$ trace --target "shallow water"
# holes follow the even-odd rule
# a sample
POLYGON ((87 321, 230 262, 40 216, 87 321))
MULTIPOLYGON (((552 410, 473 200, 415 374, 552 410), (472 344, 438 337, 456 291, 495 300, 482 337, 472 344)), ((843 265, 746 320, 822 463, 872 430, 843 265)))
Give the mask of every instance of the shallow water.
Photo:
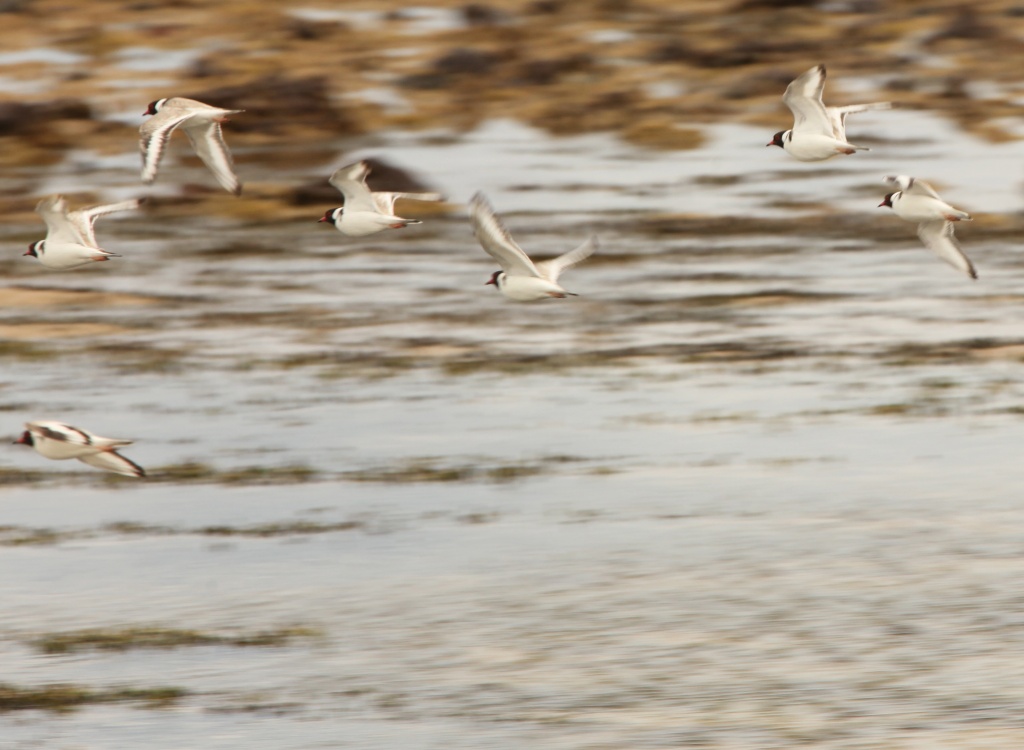
MULTIPOLYGON (((26 261, 8 264, 8 287, 143 295, 112 306, 83 294, 60 305, 0 305, 0 324, 33 347, 6 353, 0 403, 12 436, 25 419, 51 417, 139 441, 125 452, 152 472, 153 482, 113 481, 80 465, 50 463, 14 445, 2 452, 0 468, 45 470, 44 480, 0 490, 3 681, 16 685, 177 686, 190 692, 168 709, 105 704, 61 714, 0 713, 0 732, 10 747, 395 748, 784 748, 1006 748, 1020 735, 1024 692, 1017 648, 1022 637, 1020 411, 1019 264, 1013 242, 960 235, 982 278, 972 283, 919 247, 912 227, 879 209, 882 173, 903 172, 937 180, 950 201, 976 213, 1018 210, 1013 174, 1001 168, 1018 150, 959 137, 959 151, 944 153, 948 129, 916 112, 866 116, 865 123, 895 117, 921 136, 823 167, 788 162, 755 128, 724 127, 693 153, 645 152, 603 135, 553 140, 513 123, 494 123, 463 138, 398 135, 347 147, 349 158, 375 154, 423 174, 458 201, 483 188, 523 246, 538 255, 562 252, 595 231, 602 250, 563 279, 581 297, 540 305, 509 304, 483 283, 494 269, 458 213, 381 237, 350 241, 316 222, 325 205, 301 221, 161 220, 159 201, 142 215, 104 219, 99 237, 124 258, 77 273, 49 274, 26 261), (317 635, 274 648, 195 647, 41 656, 30 642, 41 634, 144 625, 221 633, 302 625, 317 635), (792 216, 792 227, 767 234, 652 231, 648 218, 666 214, 792 216), (821 210, 863 217, 864 235, 809 232, 800 217, 821 210), (191 461, 207 467, 195 484, 168 478, 169 468, 191 461), (14 544, 43 529, 52 542, 14 544), (229 482, 227 472, 267 469, 229 482)), ((105 200, 135 194, 134 165, 111 158, 96 176, 105 200)), ((171 195, 179 181, 210 181, 173 152, 156 188, 171 195)), ((273 170, 250 165, 257 178, 302 182, 330 169, 273 170)), ((27 225, 3 228, 11 248, 39 232, 27 225)), ((33 182, 51 189, 68 174, 56 167, 33 182)))

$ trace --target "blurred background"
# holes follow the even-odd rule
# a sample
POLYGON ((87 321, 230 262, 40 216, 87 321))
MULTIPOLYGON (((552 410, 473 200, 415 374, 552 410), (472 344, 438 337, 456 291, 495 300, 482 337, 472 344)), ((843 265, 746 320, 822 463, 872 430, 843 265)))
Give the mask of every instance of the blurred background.
POLYGON ((654 748, 1003 749, 1019 743, 1024 713, 1021 468, 1024 265, 1020 260, 1024 4, 802 0, 392 3, 8 0, 0 3, 0 413, 11 441, 29 420, 49 418, 135 442, 123 452, 148 470, 147 480, 127 479, 9 445, 0 452, 0 747, 27 748, 654 748), (515 305, 484 284, 497 267, 473 238, 463 204, 480 189, 533 257, 561 254, 596 234, 601 249, 561 279, 578 298, 515 305), (156 183, 141 184, 138 130, 149 102, 171 95, 244 110, 223 127, 245 189, 238 199, 219 188, 181 133, 172 134, 156 183), (826 104, 893 101, 895 109, 850 116, 848 139, 872 150, 820 163, 802 163, 765 144, 793 122, 780 97, 789 81, 819 62, 828 65, 826 104), (34 205, 57 192, 77 207, 145 196, 143 208, 98 221, 99 244, 122 258, 58 274, 21 254, 46 231, 34 205), (887 173, 920 176, 976 219, 956 230, 980 277, 975 283, 933 256, 882 201, 887 173), (356 240, 316 221, 341 198, 326 180, 338 166, 366 158, 373 188, 440 190, 446 204, 399 202, 398 213, 424 223, 356 240))

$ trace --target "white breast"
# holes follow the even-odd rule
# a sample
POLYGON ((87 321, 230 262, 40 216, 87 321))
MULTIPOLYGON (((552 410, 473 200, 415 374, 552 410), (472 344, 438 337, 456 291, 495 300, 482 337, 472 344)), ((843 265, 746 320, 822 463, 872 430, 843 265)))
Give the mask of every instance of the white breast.
POLYGON ((346 235, 356 237, 365 236, 379 232, 389 228, 388 217, 371 212, 359 211, 355 212, 343 211, 336 223, 338 230, 346 235))
POLYGON ((792 139, 784 144, 785 150, 796 159, 803 161, 820 161, 832 158, 840 152, 836 149, 842 144, 833 138, 822 135, 821 134, 794 134, 792 139))
POLYGON ((559 285, 542 278, 516 275, 511 276, 505 275, 501 281, 500 288, 503 294, 510 299, 517 301, 534 301, 554 296, 564 296, 568 293, 559 285))
POLYGON ((917 223, 940 220, 945 220, 945 214, 959 213, 950 206, 944 202, 928 196, 901 193, 897 199, 893 201, 892 210, 902 219, 917 223))

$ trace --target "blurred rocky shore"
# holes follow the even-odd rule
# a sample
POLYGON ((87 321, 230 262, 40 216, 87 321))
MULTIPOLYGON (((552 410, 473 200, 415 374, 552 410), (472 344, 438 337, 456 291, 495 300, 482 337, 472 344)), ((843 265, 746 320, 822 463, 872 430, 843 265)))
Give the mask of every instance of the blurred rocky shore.
MULTIPOLYGON (((789 80, 815 63, 826 62, 832 75, 827 94, 843 102, 891 99, 901 106, 936 110, 967 131, 993 141, 1016 139, 1023 84, 1016 63, 1024 49, 1024 4, 1005 0, 972 3, 865 0, 756 0, 667 2, 660 0, 446 2, 414 7, 396 2, 277 4, 247 0, 101 0, 84 4, 60 0, 8 0, 0 4, 5 44, 0 59, 0 162, 7 168, 54 164, 71 148, 113 153, 132 148, 146 102, 177 94, 247 110, 230 125, 232 147, 239 151, 276 143, 305 143, 405 129, 464 132, 492 118, 514 118, 555 134, 613 131, 634 144, 665 149, 689 149, 701 144, 703 124, 727 121, 784 128, 788 116, 779 98, 789 80)), ((9 193, 1 204, 8 211, 26 208, 9 193)))

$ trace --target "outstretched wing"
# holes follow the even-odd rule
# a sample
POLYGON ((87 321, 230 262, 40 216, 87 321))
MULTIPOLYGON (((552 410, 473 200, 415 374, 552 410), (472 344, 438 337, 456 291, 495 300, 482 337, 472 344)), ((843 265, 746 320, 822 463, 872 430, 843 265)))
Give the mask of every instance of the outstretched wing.
POLYGON ((565 270, 574 266, 592 255, 598 249, 598 239, 593 235, 584 243, 575 249, 553 259, 537 263, 536 266, 541 275, 553 283, 557 283, 559 275, 565 270))
POLYGON ((142 202, 142 199, 134 199, 117 203, 90 207, 68 213, 68 218, 80 235, 80 243, 92 247, 99 247, 94 232, 94 225, 97 218, 113 213, 137 209, 142 202))
POLYGON ((884 176, 885 182, 895 185, 906 194, 926 196, 939 200, 942 200, 935 190, 925 181, 906 175, 884 176))
POLYGON ((140 126, 140 146, 143 162, 141 176, 144 183, 149 184, 155 180, 160 162, 168 140, 173 130, 192 115, 191 111, 181 109, 176 107, 170 108, 166 104, 163 109, 140 126))
POLYGON ((109 450, 78 457, 84 463, 102 469, 124 475, 138 477, 146 477, 145 471, 142 467, 115 451, 109 450))
POLYGON ((822 96, 826 74, 825 65, 818 65, 804 73, 790 83, 783 96, 783 101, 794 115, 794 124, 793 131, 796 133, 824 135, 833 138, 833 126, 822 100, 822 96))
POLYGON ((444 200, 444 197, 438 193, 373 192, 371 192, 372 198, 379 212, 390 215, 394 213, 394 205, 397 199, 406 199, 436 202, 444 200))
POLYGON ((963 252, 954 234, 954 227, 952 222, 944 221, 921 222, 918 226, 918 235, 926 247, 948 263, 965 273, 973 279, 977 279, 977 273, 971 261, 963 252))
POLYGON ((380 211, 365 181, 366 177, 369 173, 369 168, 365 161, 361 161, 354 164, 344 166, 335 171, 329 179, 330 184, 343 194, 345 211, 364 211, 376 213, 380 211))
POLYGON ((25 427, 33 434, 39 437, 76 445, 88 446, 93 444, 93 436, 84 431, 67 424, 54 421, 46 421, 26 422, 25 427))
POLYGON ((186 123, 181 127, 189 138, 196 153, 214 175, 218 183, 225 189, 235 195, 240 195, 242 186, 233 168, 233 159, 225 142, 220 124, 216 122, 201 120, 194 123, 186 123))
POLYGON ((47 240, 53 243, 80 243, 81 237, 74 222, 70 219, 67 209, 67 203, 63 196, 57 195, 44 198, 37 203, 35 210, 43 219, 47 226, 47 240))
POLYGON ((470 218, 474 233, 484 250, 495 259, 506 273, 510 274, 531 276, 540 278, 542 275, 526 253, 520 248, 497 216, 484 195, 478 191, 470 200, 470 218))
POLYGON ((838 140, 846 141, 845 120, 847 115, 868 111, 877 110, 887 110, 892 108, 892 102, 877 102, 861 104, 841 106, 837 107, 827 107, 826 110, 833 128, 834 137, 838 140))

